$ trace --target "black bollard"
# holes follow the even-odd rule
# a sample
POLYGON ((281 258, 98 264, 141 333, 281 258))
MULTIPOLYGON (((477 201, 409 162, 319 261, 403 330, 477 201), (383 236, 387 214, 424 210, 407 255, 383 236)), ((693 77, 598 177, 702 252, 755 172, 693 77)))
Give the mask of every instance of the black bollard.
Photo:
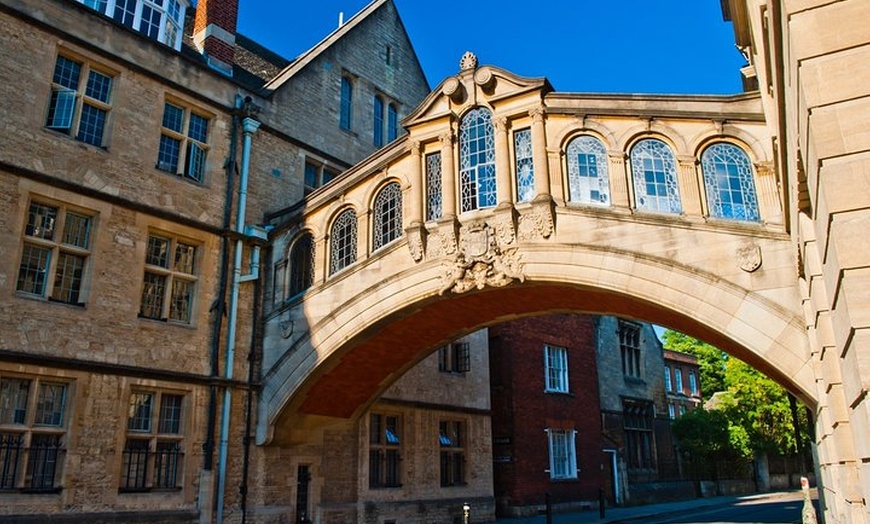
POLYGON ((605 519, 605 492, 603 487, 599 489, 599 515, 600 519, 605 519))
POLYGON ((546 524, 552 524, 552 499, 551 495, 548 491, 545 495, 545 504, 546 524))

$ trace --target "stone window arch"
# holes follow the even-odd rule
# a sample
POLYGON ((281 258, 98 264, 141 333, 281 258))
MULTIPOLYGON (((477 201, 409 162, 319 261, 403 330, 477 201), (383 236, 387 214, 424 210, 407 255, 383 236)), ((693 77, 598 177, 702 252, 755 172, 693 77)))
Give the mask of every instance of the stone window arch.
POLYGON ((330 275, 338 272, 356 261, 357 251, 357 219, 355 211, 349 208, 339 213, 333 223, 330 236, 330 275))
POLYGON ((479 107, 468 112, 461 120, 459 133, 460 153, 460 198, 461 212, 493 207, 497 204, 495 161, 494 130, 491 112, 487 108, 479 107))
POLYGON ((299 236, 295 241, 289 251, 288 258, 289 262, 288 289, 288 296, 292 297, 305 291, 313 284, 314 268, 314 240, 311 234, 306 232, 299 236))
POLYGON ((710 217, 756 222, 760 220, 757 196, 751 161, 742 148, 730 143, 721 142, 710 145, 701 153, 701 165, 710 217))
POLYGON ((400 184, 396 182, 390 182, 380 190, 374 200, 373 213, 373 250, 377 250, 402 236, 402 197, 400 184))
POLYGON ((568 175, 569 201, 578 203, 610 205, 608 158, 606 149, 602 142, 596 138, 588 135, 582 135, 571 140, 566 148, 568 175))
POLYGON ((635 207, 640 210, 670 213, 681 213, 682 209, 677 179, 677 171, 675 157, 670 147, 661 140, 653 138, 647 138, 639 141, 632 147, 630 155, 631 170, 635 195, 635 207))

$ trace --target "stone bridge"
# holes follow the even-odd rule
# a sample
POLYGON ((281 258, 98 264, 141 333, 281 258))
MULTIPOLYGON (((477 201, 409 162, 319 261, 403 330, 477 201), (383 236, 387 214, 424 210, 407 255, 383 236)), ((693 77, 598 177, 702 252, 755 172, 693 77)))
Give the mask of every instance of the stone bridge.
POLYGON ((628 96, 555 93, 545 79, 525 79, 491 66, 478 67, 473 55, 465 55, 459 75, 447 79, 402 123, 409 133, 311 195, 301 205, 274 216, 271 296, 267 299, 259 442, 288 443, 293 430, 360 414, 389 384, 438 346, 481 327, 515 317, 569 311, 616 315, 657 323, 706 340, 765 371, 809 405, 816 405, 817 393, 797 279, 798 255, 785 227, 781 176, 774 168, 771 140, 758 96, 628 96))

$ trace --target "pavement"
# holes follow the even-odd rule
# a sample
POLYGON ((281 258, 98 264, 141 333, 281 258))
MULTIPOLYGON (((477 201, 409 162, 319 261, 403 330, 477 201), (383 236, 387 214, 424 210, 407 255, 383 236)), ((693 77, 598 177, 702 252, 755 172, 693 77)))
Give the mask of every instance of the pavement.
MULTIPOLYGON (((803 496, 800 490, 738 496, 725 496, 693 499, 682 501, 627 507, 614 507, 605 509, 605 517, 601 518, 597 506, 593 509, 570 513, 553 513, 552 524, 602 524, 626 522, 632 520, 648 518, 654 516, 659 518, 676 517, 694 512, 700 509, 708 509, 742 503, 754 503, 797 500, 802 500, 803 496)), ((499 524, 546 524, 546 515, 537 515, 529 517, 497 519, 499 524)), ((815 502, 815 490, 812 490, 812 497, 815 502)))

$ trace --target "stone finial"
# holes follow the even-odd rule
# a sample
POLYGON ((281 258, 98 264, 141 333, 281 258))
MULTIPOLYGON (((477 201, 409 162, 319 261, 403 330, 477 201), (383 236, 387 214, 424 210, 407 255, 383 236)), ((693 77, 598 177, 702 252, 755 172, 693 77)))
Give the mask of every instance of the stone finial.
POLYGON ((463 71, 468 70, 472 70, 476 69, 478 65, 478 61, 476 55, 470 51, 466 51, 462 57, 460 61, 460 70, 463 71))

